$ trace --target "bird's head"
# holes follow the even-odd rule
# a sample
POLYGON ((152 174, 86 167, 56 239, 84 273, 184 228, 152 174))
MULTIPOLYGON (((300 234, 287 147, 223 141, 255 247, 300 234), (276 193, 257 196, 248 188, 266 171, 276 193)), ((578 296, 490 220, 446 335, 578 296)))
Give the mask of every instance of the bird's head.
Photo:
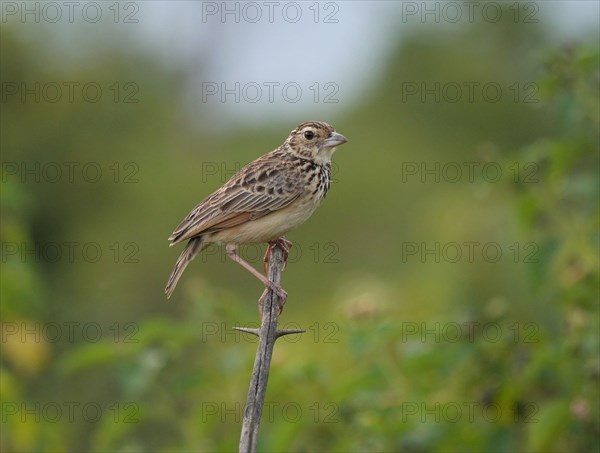
POLYGON ((284 145, 286 149, 304 158, 312 160, 320 164, 329 163, 337 145, 340 145, 347 142, 347 138, 336 132, 333 127, 326 123, 312 121, 301 123, 291 132, 284 145))

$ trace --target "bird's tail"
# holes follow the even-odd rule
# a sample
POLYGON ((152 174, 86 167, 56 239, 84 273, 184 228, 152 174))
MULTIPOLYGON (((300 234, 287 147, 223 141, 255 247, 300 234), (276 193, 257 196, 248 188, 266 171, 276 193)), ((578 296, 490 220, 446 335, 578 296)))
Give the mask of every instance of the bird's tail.
POLYGON ((165 292, 168 299, 172 294, 178 281, 187 266, 195 257, 207 244, 202 242, 202 237, 196 237, 189 240, 185 248, 179 257, 175 265, 165 288, 165 292))

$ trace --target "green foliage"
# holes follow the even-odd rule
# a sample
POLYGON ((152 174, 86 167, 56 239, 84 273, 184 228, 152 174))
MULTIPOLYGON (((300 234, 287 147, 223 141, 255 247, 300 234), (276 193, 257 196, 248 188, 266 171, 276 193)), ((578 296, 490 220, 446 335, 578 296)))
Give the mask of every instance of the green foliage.
MULTIPOLYGON (((282 338, 275 350, 259 444, 261 451, 598 451, 600 417, 598 320, 599 54, 596 43, 541 50, 530 43, 543 41, 549 30, 525 31, 504 23, 486 31, 486 45, 474 46, 482 31, 476 28, 415 35, 402 41, 370 97, 334 125, 351 140, 334 156, 339 169, 332 192, 311 221, 289 236, 303 255, 289 265, 283 279, 290 298, 282 317, 283 327, 307 329, 303 336, 282 338), (540 102, 458 103, 404 101, 401 82, 446 81, 536 82, 540 102), (506 173, 494 184, 477 172, 474 181, 424 183, 417 177, 403 180, 402 165, 415 162, 498 164, 506 173), (483 260, 479 248, 474 261, 436 261, 406 254, 406 244, 501 243, 505 260, 483 260)), ((171 303, 163 299, 163 285, 178 252, 166 247, 166 236, 190 207, 222 183, 221 174, 199 181, 202 163, 243 164, 282 140, 290 124, 272 124, 271 134, 241 129, 221 137, 181 119, 181 75, 116 49, 98 56, 95 68, 72 69, 69 80, 137 80, 142 94, 140 104, 32 103, 13 98, 2 103, 2 162, 97 162, 108 174, 98 182, 23 183, 2 173, 2 243, 94 242, 101 244, 105 257, 101 261, 29 259, 3 253, 1 294, 3 331, 0 390, 3 402, 2 451, 235 451, 257 340, 230 328, 255 323, 260 285, 215 252, 190 265, 171 303), (12 415, 14 407, 47 408, 76 401, 75 419, 12 415), (62 326, 60 342, 22 332, 53 324, 62 326), (127 184, 109 170, 116 162, 123 172, 127 163, 135 163, 137 183, 127 184), (100 406, 103 416, 87 421, 80 408, 100 406), (93 337, 80 326, 101 327, 100 338, 93 337), (64 323, 79 323, 70 339, 64 323), (136 262, 123 259, 133 250, 136 262)), ((2 28, 2 80, 60 80, 60 68, 36 64, 39 53, 2 28)))

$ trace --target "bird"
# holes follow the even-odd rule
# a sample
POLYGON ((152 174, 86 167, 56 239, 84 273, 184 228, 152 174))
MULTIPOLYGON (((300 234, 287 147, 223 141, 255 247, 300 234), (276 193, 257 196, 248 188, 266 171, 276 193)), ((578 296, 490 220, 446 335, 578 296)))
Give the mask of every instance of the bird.
POLYGON ((265 263, 272 245, 278 242, 282 247, 286 256, 291 244, 283 235, 305 222, 317 208, 330 189, 332 157, 337 146, 347 142, 347 138, 325 122, 307 121, 298 125, 280 146, 243 167, 221 187, 194 207, 168 238, 171 246, 186 241, 188 242, 178 259, 167 282, 165 292, 169 300, 186 267, 202 250, 211 244, 225 244, 227 256, 241 265, 265 285, 264 298, 269 288, 281 298, 280 311, 288 294, 277 284, 268 279, 238 255, 236 251, 240 244, 269 243, 265 263))

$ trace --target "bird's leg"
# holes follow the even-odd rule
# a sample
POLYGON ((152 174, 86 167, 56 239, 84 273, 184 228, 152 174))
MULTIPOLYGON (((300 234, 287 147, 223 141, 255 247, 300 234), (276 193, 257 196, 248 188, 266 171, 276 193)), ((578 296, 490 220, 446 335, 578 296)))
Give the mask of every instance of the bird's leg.
POLYGON ((264 259, 264 272, 266 276, 268 273, 268 266, 270 259, 272 245, 278 244, 282 248, 283 252, 283 271, 287 265, 287 260, 289 255, 289 251, 294 244, 283 236, 275 240, 268 242, 268 247, 264 259))
POLYGON ((248 263, 235 253, 235 247, 231 248, 227 245, 226 252, 227 256, 231 259, 237 263, 241 265, 253 275, 257 278, 269 289, 273 291, 284 301, 287 299, 287 292, 284 291, 281 286, 271 281, 259 272, 248 263))

